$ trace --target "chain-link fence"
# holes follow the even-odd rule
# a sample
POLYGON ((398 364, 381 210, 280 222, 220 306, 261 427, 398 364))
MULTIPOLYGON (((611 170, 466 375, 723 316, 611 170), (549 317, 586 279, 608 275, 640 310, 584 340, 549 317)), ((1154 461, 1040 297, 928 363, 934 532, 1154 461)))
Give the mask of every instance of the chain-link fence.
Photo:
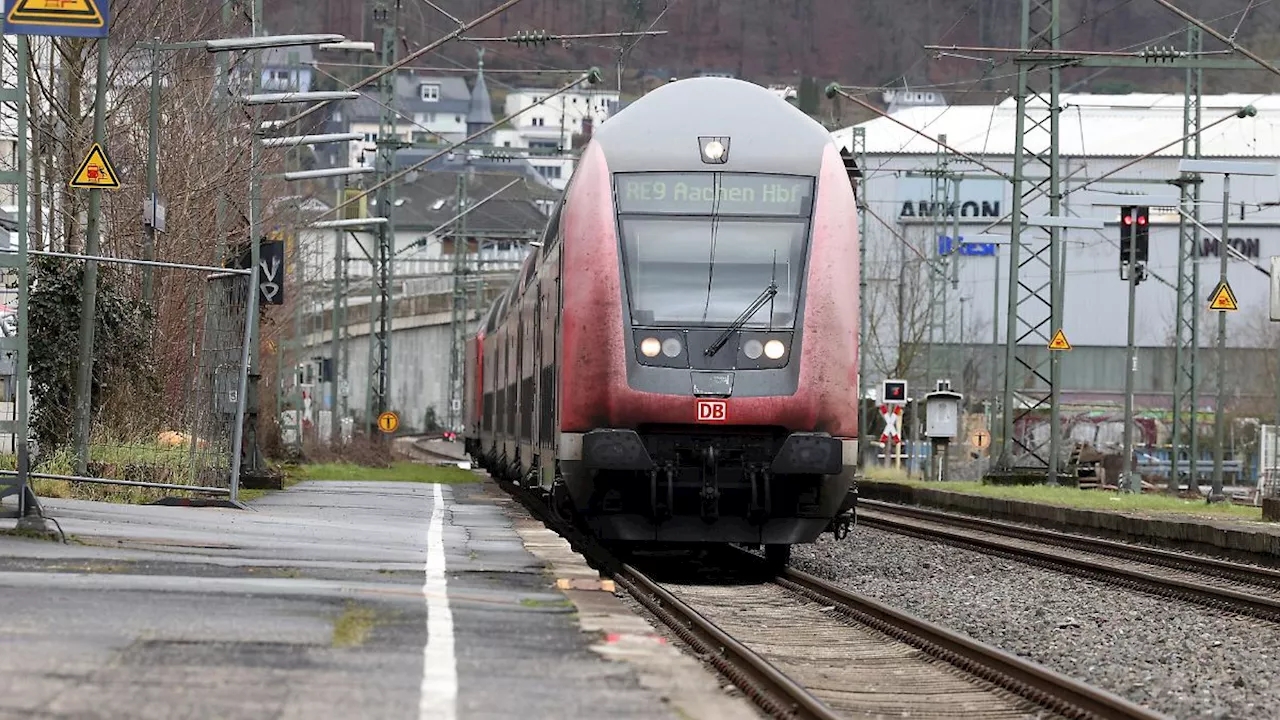
POLYGON ((241 444, 247 372, 251 275, 248 270, 118 259, 100 262, 93 358, 91 424, 87 439, 79 438, 82 417, 74 381, 82 360, 76 352, 66 353, 60 338, 80 315, 79 302, 59 308, 51 301, 60 295, 73 295, 82 285, 85 260, 64 254, 33 251, 39 258, 29 335, 33 397, 31 424, 37 447, 30 475, 39 495, 97 498, 122 495, 131 500, 157 499, 176 490, 237 498, 236 459, 241 444))

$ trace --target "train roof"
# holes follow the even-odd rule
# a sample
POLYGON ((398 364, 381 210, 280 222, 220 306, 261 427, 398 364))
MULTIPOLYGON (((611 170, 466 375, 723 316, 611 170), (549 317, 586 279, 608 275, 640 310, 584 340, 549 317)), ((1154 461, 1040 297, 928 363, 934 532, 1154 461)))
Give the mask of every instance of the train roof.
POLYGON ((766 88, 738 79, 708 77, 680 80, 653 90, 605 122, 595 131, 592 142, 600 145, 612 172, 685 171, 767 172, 817 176, 826 147, 834 144, 830 134, 820 124, 766 88), (703 163, 699 138, 728 137, 728 155, 726 163, 711 165, 703 163))

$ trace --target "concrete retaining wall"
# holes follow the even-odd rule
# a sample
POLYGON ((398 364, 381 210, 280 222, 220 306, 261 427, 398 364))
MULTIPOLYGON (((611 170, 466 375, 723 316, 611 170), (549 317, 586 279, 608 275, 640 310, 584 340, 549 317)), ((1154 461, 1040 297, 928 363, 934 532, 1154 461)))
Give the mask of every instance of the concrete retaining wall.
POLYGON ((1101 536, 1122 541, 1138 542, 1280 567, 1280 526, 1194 519, 1181 519, 1165 516, 1149 517, 1096 510, 1081 509, 910 486, 896 483, 862 480, 858 486, 860 498, 943 509, 982 517, 1027 523, 1058 530, 1101 536))

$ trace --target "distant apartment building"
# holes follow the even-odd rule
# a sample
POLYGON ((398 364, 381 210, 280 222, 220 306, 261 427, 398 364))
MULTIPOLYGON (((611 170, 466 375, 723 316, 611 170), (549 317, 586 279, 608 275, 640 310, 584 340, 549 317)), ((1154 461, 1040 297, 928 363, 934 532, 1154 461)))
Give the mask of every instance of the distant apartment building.
POLYGON ((494 133, 494 144, 500 147, 529 149, 529 163, 555 188, 564 189, 575 166, 570 152, 580 147, 596 127, 607 119, 618 105, 619 95, 616 91, 600 90, 569 91, 548 99, 552 90, 520 87, 507 93, 503 112, 506 116, 525 111, 506 127, 494 133))

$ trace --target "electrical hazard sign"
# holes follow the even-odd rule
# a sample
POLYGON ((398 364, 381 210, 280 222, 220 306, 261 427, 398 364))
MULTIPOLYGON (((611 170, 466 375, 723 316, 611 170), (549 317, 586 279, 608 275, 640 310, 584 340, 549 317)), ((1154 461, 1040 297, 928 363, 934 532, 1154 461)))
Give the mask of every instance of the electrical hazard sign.
POLYGON ((106 37, 109 23, 108 10, 108 0, 5 0, 4 29, 5 34, 89 37, 106 37))
POLYGON ((1225 280, 1221 280, 1216 288, 1210 298, 1209 310, 1214 311, 1238 311, 1238 302, 1232 290, 1225 280))
POLYGON ((1072 347, 1067 339, 1063 330, 1060 327, 1055 333, 1048 345, 1048 349, 1053 350, 1063 350, 1068 351, 1072 349, 1072 347))
POLYGON ((118 189, 120 185, 118 177, 104 150, 99 144, 95 143, 76 173, 70 184, 72 188, 81 188, 118 189))

